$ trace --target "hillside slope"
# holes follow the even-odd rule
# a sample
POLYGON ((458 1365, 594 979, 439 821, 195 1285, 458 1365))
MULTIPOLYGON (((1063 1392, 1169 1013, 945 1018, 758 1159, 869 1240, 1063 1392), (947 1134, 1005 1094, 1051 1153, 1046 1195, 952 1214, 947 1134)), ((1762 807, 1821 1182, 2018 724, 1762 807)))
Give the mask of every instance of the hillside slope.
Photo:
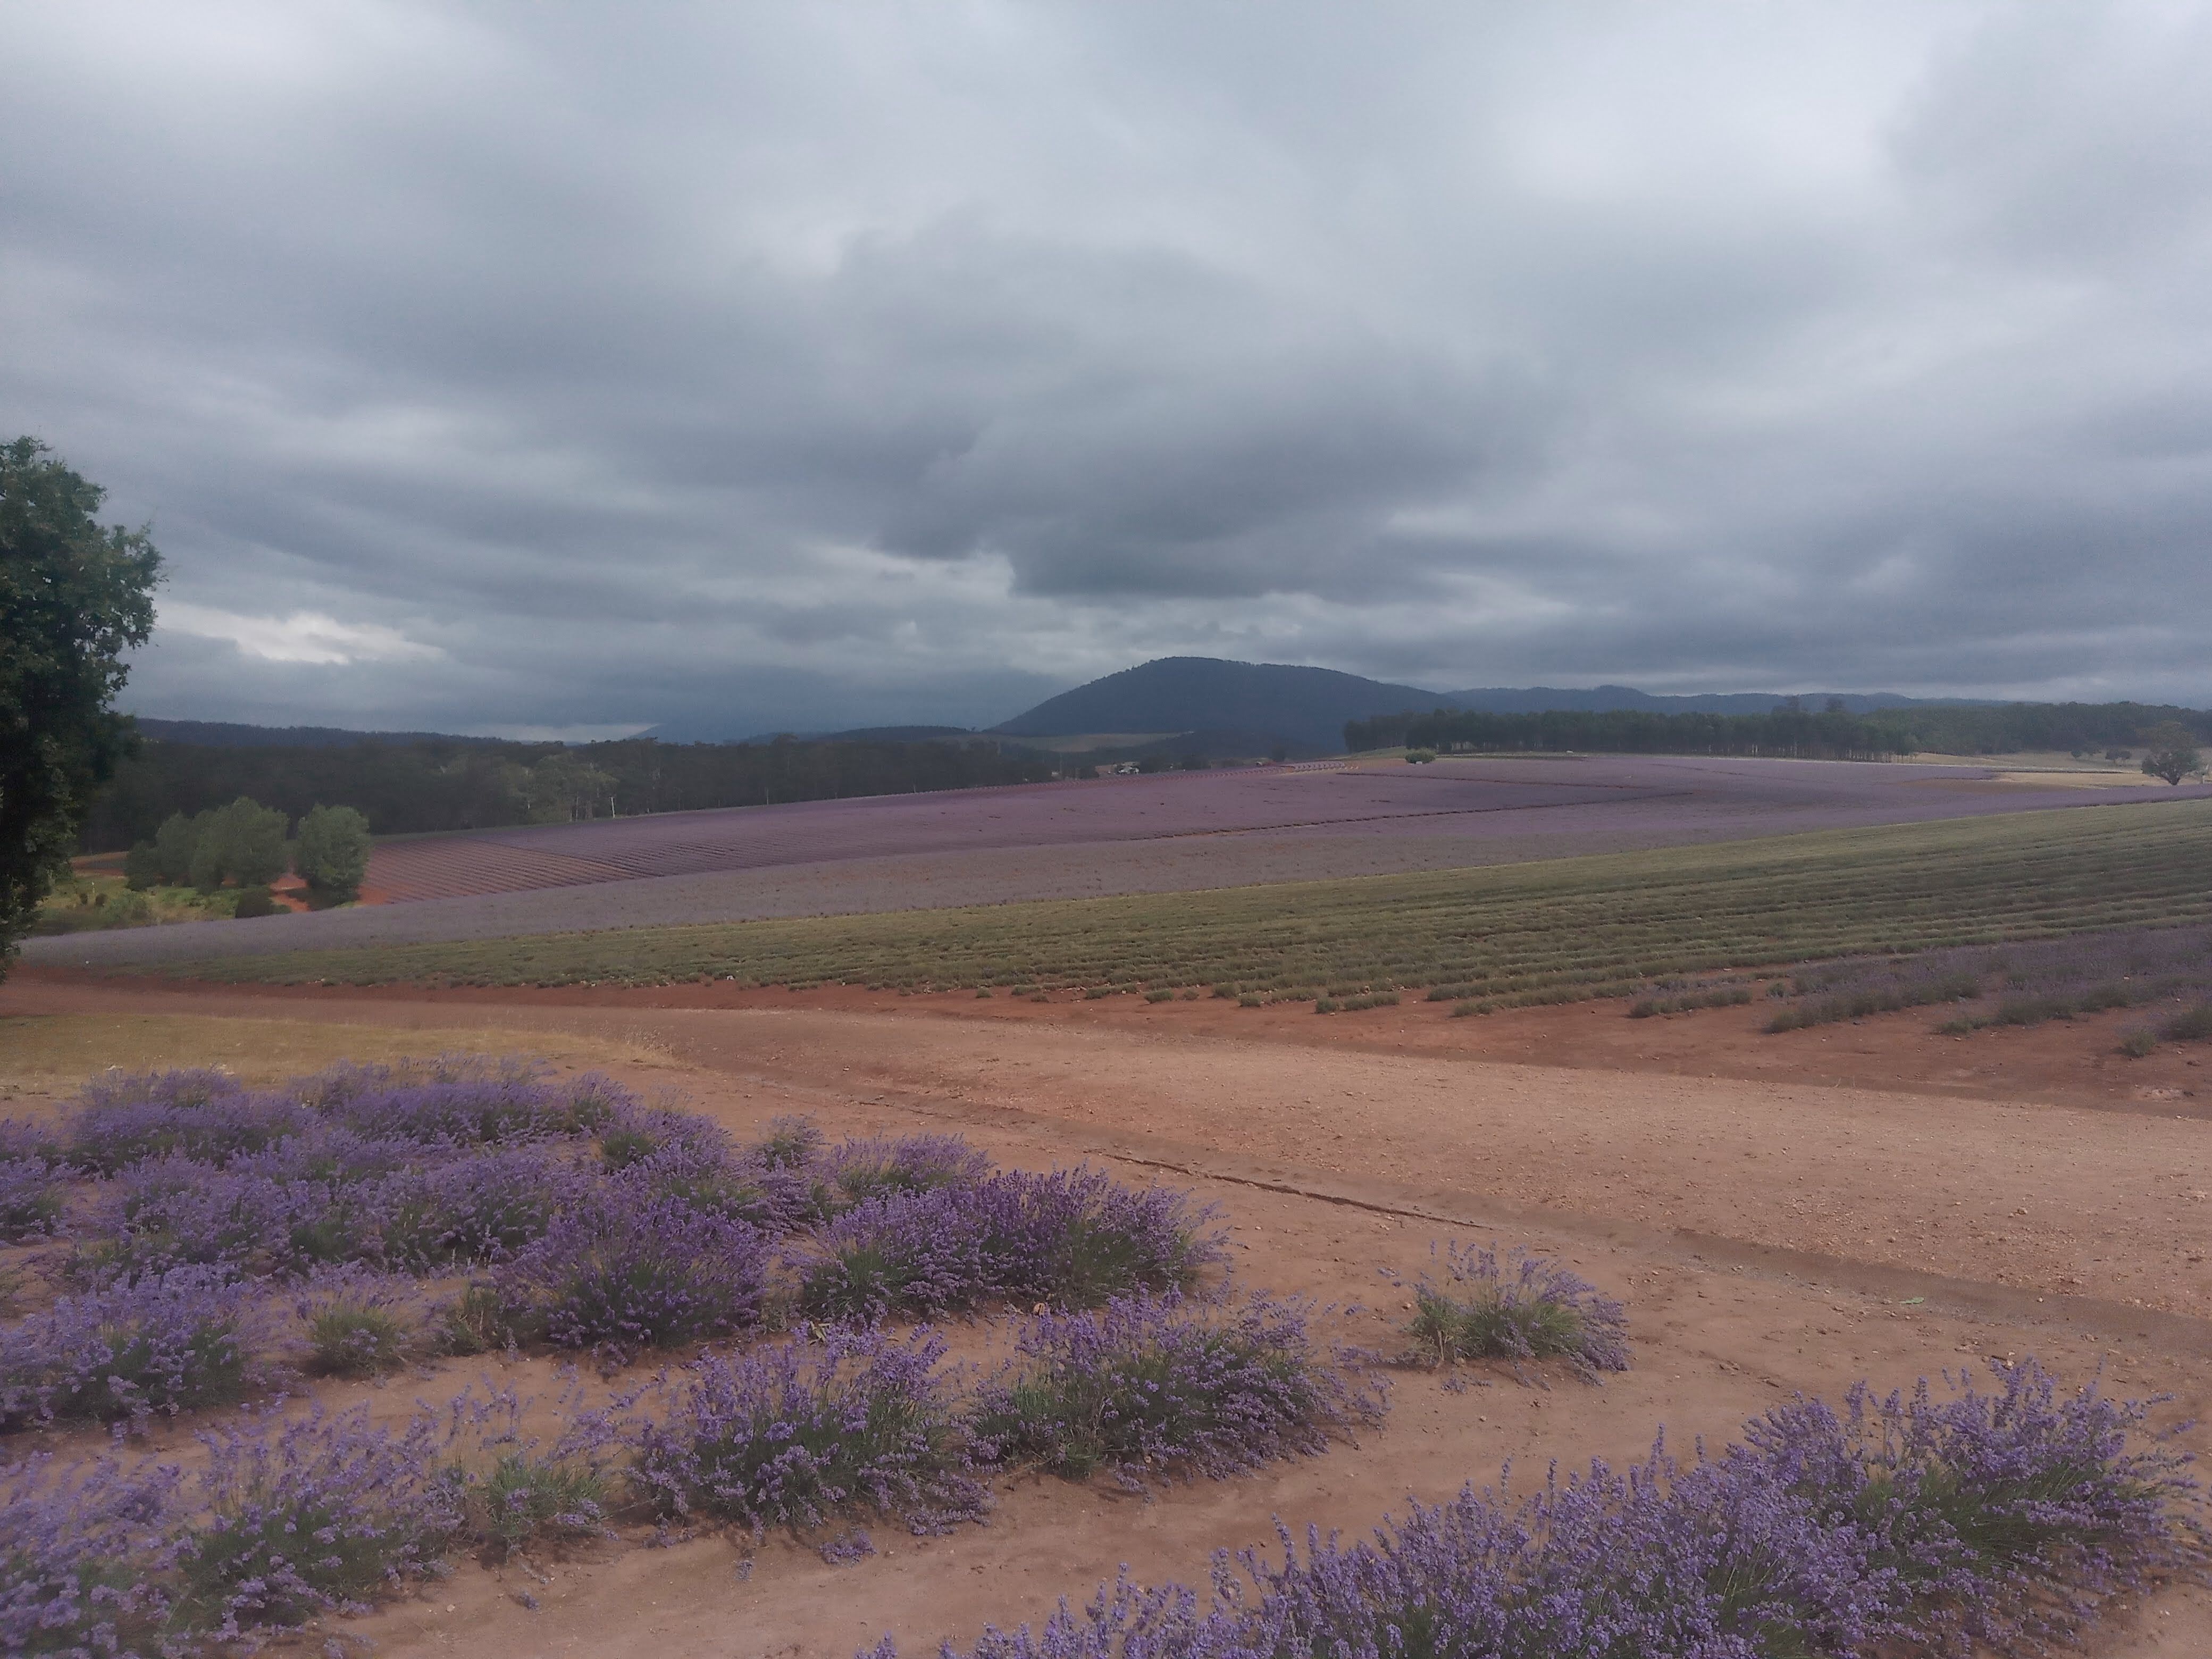
POLYGON ((1178 732, 1203 728, 1249 732, 1291 744, 1340 748, 1344 722, 1377 714, 1434 708, 1449 702, 1447 696, 1420 688, 1382 683, 1328 669, 1186 657, 1162 659, 1115 673, 1055 696, 993 729, 998 734, 1019 737, 1087 733, 1178 732))

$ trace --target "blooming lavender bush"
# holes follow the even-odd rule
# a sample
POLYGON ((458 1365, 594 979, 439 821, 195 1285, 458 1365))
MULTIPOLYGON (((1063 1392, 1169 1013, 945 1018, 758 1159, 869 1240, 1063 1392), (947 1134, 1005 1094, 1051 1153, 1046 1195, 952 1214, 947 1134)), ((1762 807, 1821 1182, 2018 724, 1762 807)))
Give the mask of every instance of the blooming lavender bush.
POLYGON ((726 1334, 757 1320, 766 1282, 769 1252, 761 1233, 749 1225, 665 1200, 636 1205, 610 1193, 562 1218, 543 1238, 502 1270, 496 1285, 508 1308, 530 1310, 555 1343, 621 1355, 641 1347, 668 1346, 726 1334))
POLYGON ((1219 1237, 1201 1231, 1212 1212, 1193 1209, 1185 1195, 1158 1188, 1137 1191, 1120 1187, 1102 1171, 1081 1169, 1044 1175, 1010 1170, 966 1184, 884 1194, 862 1201, 823 1229, 816 1252, 800 1258, 802 1309, 820 1317, 874 1318, 893 1311, 940 1312, 1001 1296, 1081 1307, 1129 1290, 1182 1288, 1223 1254, 1219 1237))
MULTIPOLYGON (((1291 1654, 1361 1659, 1420 1655, 1468 1659, 1778 1659, 1778 1656, 2025 1650, 2077 1628, 2112 1597, 2206 1564, 2202 1496, 2179 1454, 2140 1441, 2146 1407, 2061 1392, 2030 1362, 1997 1369, 1998 1389, 1935 1399, 1927 1389, 1880 1401, 1856 1389, 1842 1414, 1803 1400, 1754 1421, 1741 1444, 1680 1468, 1660 1451, 1625 1474, 1598 1466, 1521 1499, 1468 1487, 1453 1502, 1387 1522, 1370 1542, 1283 1537, 1279 1567, 1249 1553, 1220 1565, 1210 1607, 1179 1586, 1146 1590, 1120 1580, 1079 1613, 1065 1606, 1041 1631, 987 1632, 970 1659, 1275 1659, 1291 1654)), ((874 1659, 896 1659, 888 1640, 874 1659)))
POLYGON ((566 1081, 548 1080, 542 1066, 520 1058, 450 1055, 387 1066, 340 1065, 289 1087, 331 1121, 372 1138, 457 1146, 507 1145, 591 1134, 635 1104, 632 1097, 617 1083, 596 1074, 566 1081))
POLYGON ((170 1073, 151 1079, 119 1079, 112 1084, 89 1085, 69 1119, 68 1158, 71 1163, 100 1173, 112 1173, 150 1158, 179 1157, 219 1166, 235 1158, 259 1152, 313 1126, 312 1112, 288 1097, 249 1093, 222 1073, 170 1073))
POLYGON ((69 1418, 135 1419, 237 1400, 268 1379, 264 1352, 269 1338, 268 1318, 251 1291, 219 1268, 181 1266, 166 1273, 72 1297, 0 1334, 0 1428, 69 1418))
POLYGON ((818 1527, 844 1517, 875 1516, 901 1520, 917 1534, 935 1533, 984 1513, 988 1497, 973 1475, 975 1449, 938 1368, 945 1346, 925 1328, 898 1340, 883 1333, 832 1327, 817 1340, 800 1339, 738 1357, 711 1352, 692 1366, 667 1419, 637 1431, 633 1479, 641 1496, 666 1516, 704 1516, 738 1522, 758 1534, 771 1526, 818 1527))
POLYGON ((313 1369, 324 1375, 347 1376, 375 1376, 405 1365, 418 1340, 421 1320, 416 1287, 411 1280, 387 1276, 354 1265, 316 1275, 295 1299, 294 1309, 308 1341, 313 1369))
POLYGON ((112 1459, 60 1468, 48 1456, 0 1467, 0 1653, 67 1659, 158 1651, 161 1634, 169 1622, 169 1572, 174 1556, 173 1516, 182 1477, 175 1467, 144 1464, 127 1468, 112 1459))
POLYGON ((617 1408, 586 1409, 572 1374, 553 1408, 566 1426, 550 1444, 523 1429, 526 1414, 535 1403, 504 1389, 483 1400, 465 1393, 450 1403, 453 1438, 473 1437, 476 1448, 447 1472, 461 1492, 469 1537, 504 1558, 535 1542, 604 1535, 612 1485, 608 1466, 625 1427, 617 1408))
POLYGON ((1515 1249, 1501 1258, 1494 1248, 1463 1248, 1454 1242, 1440 1258, 1446 1279, 1440 1285, 1425 1275, 1413 1287, 1416 1312, 1404 1330, 1410 1340, 1409 1360, 1439 1365, 1462 1359, 1498 1358, 1516 1360, 1562 1357, 1585 1377, 1628 1369, 1629 1360, 1625 1309, 1556 1261, 1515 1249))
POLYGON ((323 1611, 354 1609, 433 1563, 462 1524, 460 1501, 441 1459, 447 1443, 433 1419, 423 1415, 399 1434, 370 1425, 364 1407, 331 1416, 318 1408, 302 1419, 255 1419, 229 1433, 202 1435, 210 1457, 198 1482, 202 1515, 185 1533, 179 1547, 180 1603, 194 1624, 230 1640, 254 1626, 295 1626, 323 1611))
POLYGON ((981 1389, 973 1416, 978 1433, 999 1462, 1035 1461, 1055 1473, 1079 1479, 1103 1466, 1220 1477, 1273 1461, 1320 1451, 1335 1436, 1381 1419, 1382 1396, 1348 1377, 1339 1364, 1312 1337, 1303 1303, 1256 1296, 1233 1305, 1170 1293, 1115 1297, 1101 1311, 1039 1316, 1018 1338, 1018 1360, 981 1389))
POLYGON ((75 1267, 86 1277, 132 1276, 190 1264, 221 1264, 239 1271, 277 1271, 295 1261, 294 1226, 312 1217, 317 1196, 299 1184, 277 1182, 262 1175, 216 1169, 185 1158, 173 1158, 139 1164, 110 1183, 94 1209, 75 1267))
POLYGON ((0 1160, 0 1243, 13 1243, 55 1232, 67 1207, 68 1187, 64 1172, 43 1157, 32 1156, 0 1160))
POLYGON ((803 1173, 764 1162, 750 1152, 735 1154, 690 1145, 666 1145, 623 1167, 614 1181, 615 1188, 641 1201, 670 1200, 692 1209, 744 1222, 773 1237, 782 1237, 806 1226, 818 1212, 812 1184, 803 1173))
POLYGON ((924 1134, 897 1138, 862 1139, 844 1142, 819 1157, 815 1164, 817 1195, 824 1213, 833 1214, 875 1197, 970 1185, 983 1180, 990 1172, 988 1156, 959 1136, 924 1134))
POLYGON ((433 1271, 454 1263, 501 1262, 544 1236, 558 1216, 588 1202, 592 1184, 575 1166, 545 1147, 527 1146, 489 1152, 392 1176, 376 1188, 377 1252, 392 1267, 416 1272, 433 1271))

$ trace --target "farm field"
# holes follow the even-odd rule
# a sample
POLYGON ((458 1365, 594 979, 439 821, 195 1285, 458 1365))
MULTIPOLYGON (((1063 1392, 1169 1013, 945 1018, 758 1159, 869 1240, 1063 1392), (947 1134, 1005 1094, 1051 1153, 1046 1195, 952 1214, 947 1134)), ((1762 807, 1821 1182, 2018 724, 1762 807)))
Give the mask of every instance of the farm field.
POLYGON ((29 946, 30 960, 56 963, 155 963, 206 955, 473 939, 539 933, 1232 887, 1283 881, 1471 867, 1578 854, 1695 844, 1802 830, 1938 819, 2145 797, 2144 790, 2093 773, 2002 780, 1987 767, 1620 757, 1463 757, 1416 769, 1396 761, 1139 777, 690 813, 386 842, 376 850, 367 891, 385 902, 319 914, 78 936, 29 946))
MULTIPOLYGON (((2025 1355, 2118 1397, 2172 1392, 2160 1423, 2204 1419, 2212 1305, 2197 1188, 2212 1122, 2160 1109, 2037 1102, 2004 1077, 1960 1097, 1904 1064, 1882 1087, 1834 1085, 1836 1040, 1867 1043, 1924 1015, 1764 1040, 1770 1070, 1753 1079, 1696 1074, 1736 1063, 1745 1011, 1724 1008, 1667 1021, 1605 1020, 1622 1045, 1591 1053, 1597 1009, 1547 1007, 1455 1023, 1429 1009, 1378 1009, 1370 1025, 1197 1004, 1018 1004, 828 992, 739 1009, 654 1006, 690 991, 483 991, 461 996, 53 982, 28 975, 0 988, 0 1111, 46 1111, 64 1077, 126 1039, 130 1063, 267 1057, 258 1076, 356 1048, 374 1055, 539 1043, 574 1071, 599 1066, 646 1097, 678 1089, 687 1107, 746 1135, 798 1111, 834 1134, 959 1131, 1009 1169, 1095 1162, 1127 1183, 1165 1181, 1221 1206, 1241 1279, 1368 1310, 1334 1316, 1340 1335, 1387 1345, 1404 1315, 1377 1270, 1423 1271, 1431 1241, 1523 1243, 1560 1258, 1626 1306, 1632 1363, 1599 1388, 1539 1366, 1542 1387, 1495 1363, 1467 1368, 1455 1393, 1435 1372, 1393 1371, 1388 1417, 1315 1456, 1128 1493, 1109 1479, 1025 1474, 996 1485, 990 1523, 926 1540, 878 1525, 873 1557, 836 1566, 791 1534, 700 1526, 649 1549, 642 1525, 499 1562, 471 1559, 370 1615, 331 1625, 389 1655, 787 1656, 841 1659, 891 1635, 909 1656, 1047 1615, 1062 1595, 1079 1602, 1126 1563, 1138 1581, 1202 1583, 1212 1550, 1272 1544, 1273 1521, 1360 1533, 1413 1495, 1434 1501, 1499 1468, 1638 1459, 1662 1424, 1673 1447, 1734 1437, 1743 1421, 1802 1391, 1834 1400, 1860 1376, 1886 1389, 1953 1368, 2025 1355), (1516 1047, 1549 1041, 1584 1064, 1528 1063, 1516 1047)), ((2118 1607, 2081 1644, 2093 1659, 2182 1659, 2212 1648, 2212 1597, 2183 1586, 2118 1607)), ((557 1386, 545 1359, 430 1361, 384 1385, 318 1382, 315 1395, 393 1423, 476 1377, 546 1395, 557 1386)), ((1984 1033, 1929 1055, 2048 1047, 2062 1032, 1984 1033)), ((990 1316, 951 1326, 957 1356, 989 1362, 1001 1327, 990 1316)), ((28 1436, 61 1452, 96 1449, 105 1437, 67 1429, 28 1436)), ((158 1449, 189 1446, 191 1414, 153 1431, 158 1449)))
POLYGON ((1208 992, 1241 1000, 1351 996, 1402 988, 1480 1008, 1628 994, 1655 980, 1875 952, 2211 920, 2212 804, 2157 799, 2130 805, 1844 830, 1440 873, 1054 903, 600 933, 167 962, 161 970, 179 976, 278 983, 433 981, 461 985, 645 984, 705 980, 802 986, 831 981, 900 989, 995 987, 1018 994, 1208 992))

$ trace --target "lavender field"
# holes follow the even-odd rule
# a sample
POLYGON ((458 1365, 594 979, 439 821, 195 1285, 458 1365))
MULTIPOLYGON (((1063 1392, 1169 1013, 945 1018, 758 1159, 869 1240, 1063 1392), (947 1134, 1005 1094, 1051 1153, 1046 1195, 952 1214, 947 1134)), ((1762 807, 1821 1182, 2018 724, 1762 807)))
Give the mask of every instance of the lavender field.
MULTIPOLYGON (((1419 769, 1395 763, 1179 774, 698 812, 386 842, 376 850, 368 887, 394 902, 319 914, 132 930, 28 942, 26 960, 82 966, 153 964, 204 957, 485 939, 689 923, 944 908, 1000 902, 1185 891, 1510 864, 1572 854, 1637 851, 1805 831, 2143 800, 2142 789, 2097 792, 1993 781, 1984 769, 1689 757, 1454 759, 1419 769)), ((2158 791, 2157 799, 2207 793, 2158 791)))

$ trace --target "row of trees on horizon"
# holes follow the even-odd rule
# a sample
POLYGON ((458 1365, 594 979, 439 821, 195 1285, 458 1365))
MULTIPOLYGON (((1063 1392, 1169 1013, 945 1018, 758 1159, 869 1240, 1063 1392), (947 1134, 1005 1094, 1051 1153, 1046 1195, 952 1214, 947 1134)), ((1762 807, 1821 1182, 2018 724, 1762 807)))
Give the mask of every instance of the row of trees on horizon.
POLYGON ((1763 714, 1556 710, 1529 714, 1503 714, 1440 708, 1349 721, 1344 727, 1346 748, 1353 751, 1403 746, 1441 750, 1665 753, 1866 759, 1920 752, 1976 755, 2044 751, 2086 754, 2130 751, 2161 726, 2177 726, 2200 741, 2212 740, 2212 712, 2129 702, 1906 708, 1852 714, 1833 698, 1819 712, 1788 702, 1763 714))
POLYGON ((1050 759, 1002 751, 996 743, 777 740, 763 744, 672 744, 635 738, 578 746, 448 741, 328 746, 233 747, 149 741, 124 762, 85 814, 79 839, 83 853, 116 852, 151 838, 175 814, 190 817, 245 796, 297 820, 323 801, 342 801, 361 811, 377 836, 481 829, 687 810, 1041 781, 1059 774, 1050 759))

